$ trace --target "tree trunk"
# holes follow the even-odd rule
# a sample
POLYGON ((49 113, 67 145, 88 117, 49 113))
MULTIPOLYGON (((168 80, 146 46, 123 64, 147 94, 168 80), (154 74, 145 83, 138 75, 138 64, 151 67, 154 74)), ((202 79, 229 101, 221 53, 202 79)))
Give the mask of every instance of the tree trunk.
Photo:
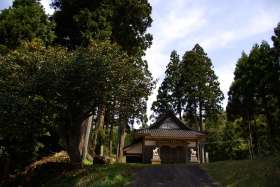
POLYGON ((90 115, 88 118, 86 127, 86 131, 84 139, 84 144, 82 154, 82 158, 83 160, 87 158, 88 151, 88 147, 90 132, 91 131, 92 123, 93 115, 90 115))
POLYGON ((267 100, 264 95, 263 98, 265 109, 264 114, 265 112, 265 116, 269 131, 269 139, 272 146, 274 143, 274 133, 273 122, 272 118, 273 119, 271 114, 271 110, 269 110, 269 108, 267 100))
POLYGON ((87 127, 89 118, 88 117, 84 119, 81 124, 80 131, 80 137, 79 148, 79 152, 83 154, 84 147, 85 143, 85 139, 87 127))
POLYGON ((11 163, 9 158, 3 158, 3 160, 0 159, 0 163, 4 165, 2 169, 1 167, 0 172, 1 176, 0 174, 0 180, 2 176, 3 178, 7 177, 9 175, 10 171, 10 163, 11 163), (3 172, 2 170, 3 169, 3 172))
POLYGON ((198 120, 200 120, 198 118, 199 114, 198 116, 197 111, 198 108, 196 99, 194 96, 193 101, 193 103, 194 107, 192 113, 193 111, 194 120, 195 126, 196 124, 196 129, 199 130, 200 130, 200 128, 198 120))
POLYGON ((181 106, 180 98, 177 98, 178 102, 177 109, 177 111, 179 115, 179 119, 182 120, 182 113, 181 115, 182 111, 181 106))
POLYGON ((249 127, 249 143, 250 155, 250 159, 251 161, 254 157, 253 144, 252 130, 250 118, 248 123, 249 127))
POLYGON ((93 152, 93 158, 96 154, 95 155, 95 150, 97 143, 97 139, 100 128, 102 127, 104 123, 105 113, 106 108, 104 104, 101 104, 98 109, 97 124, 96 122, 95 130, 93 138, 93 148, 92 146, 93 152))
POLYGON ((67 135, 68 142, 67 145, 67 151, 70 158, 70 161, 72 165, 74 168, 78 168, 82 167, 82 153, 80 148, 81 134, 81 122, 80 125, 73 125, 73 123, 69 129, 68 128, 67 135))
POLYGON ((88 131, 90 131, 89 123, 91 126, 92 116, 89 112, 85 114, 81 115, 76 115, 74 119, 73 119, 71 113, 67 118, 68 123, 63 131, 65 133, 66 147, 68 154, 70 158, 70 161, 73 167, 78 168, 82 167, 82 165, 83 153, 85 149, 87 150, 88 145, 88 141, 89 133, 87 136, 88 131))
POLYGON ((120 117, 121 118, 120 120, 121 122, 119 132, 118 150, 117 157, 117 162, 120 163, 122 162, 123 156, 123 152, 125 141, 126 129, 127 121, 128 123, 127 119, 120 117))
POLYGON ((203 128, 203 124, 202 109, 202 103, 200 99, 199 100, 199 127, 200 129, 198 130, 203 131, 206 129, 203 128))
POLYGON ((113 155, 112 154, 113 142, 114 135, 113 137, 113 125, 112 123, 110 127, 109 140, 109 156, 113 155))
POLYGON ((252 130, 253 134, 252 135, 254 141, 252 141, 253 146, 254 144, 253 149, 253 153, 257 154, 257 156, 259 152, 258 145, 258 136, 257 129, 258 131, 257 126, 257 124, 255 115, 253 115, 252 122, 253 120, 252 130))

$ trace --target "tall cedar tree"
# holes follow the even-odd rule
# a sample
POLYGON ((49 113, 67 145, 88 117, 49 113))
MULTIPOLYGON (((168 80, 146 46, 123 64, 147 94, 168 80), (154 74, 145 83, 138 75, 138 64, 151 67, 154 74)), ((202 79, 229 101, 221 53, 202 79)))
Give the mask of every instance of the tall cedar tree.
POLYGON ((157 100, 153 104, 152 109, 157 115, 172 109, 180 118, 183 112, 186 120, 190 125, 198 125, 199 130, 204 130, 203 121, 206 118, 214 118, 217 113, 221 111, 221 104, 223 97, 223 95, 219 87, 218 79, 213 70, 211 61, 203 50, 197 43, 192 50, 186 52, 181 61, 180 61, 179 57, 174 50, 171 54, 170 63, 167 65, 166 76, 159 89, 157 100))
POLYGON ((178 114, 181 120, 182 104, 182 96, 180 84, 180 71, 179 73, 180 58, 176 51, 174 51, 176 50, 172 51, 170 57, 170 61, 165 72, 165 77, 159 88, 158 92, 157 99, 152 105, 152 109, 156 115, 155 117, 165 113, 169 111, 173 111, 177 114, 178 114))
MULTIPOLYGON (((270 80, 273 85, 272 90, 271 90, 275 98, 277 98, 277 105, 275 106, 280 106, 280 90, 278 86, 276 85, 280 85, 280 24, 279 22, 277 26, 274 30, 275 35, 273 37, 272 35, 273 46, 272 50, 273 60, 272 67, 273 65, 273 75, 270 80)), ((277 111, 276 119, 278 124, 280 123, 280 108, 278 108, 277 111)), ((280 130, 280 126, 278 126, 278 131, 280 130)))
POLYGON ((19 46, 21 42, 26 40, 30 41, 35 38, 39 38, 47 44, 51 43, 55 37, 54 31, 54 24, 49 20, 47 15, 46 15, 42 6, 37 0, 15 0, 12 7, 11 7, 0 12, 0 53, 6 53, 10 49, 14 49, 19 46))
MULTIPOLYGON (((56 42, 70 48, 75 48, 79 46, 86 46, 93 40, 108 40, 119 45, 130 55, 138 56, 137 58, 142 61, 142 63, 147 64, 146 61, 141 60, 141 56, 143 56, 145 51, 151 44, 152 40, 152 36, 146 33, 147 28, 151 26, 152 20, 150 16, 151 12, 151 7, 147 0, 118 1, 108 0, 96 0, 92 1, 84 0, 54 0, 52 4, 56 11, 53 17, 56 23, 56 32, 57 38, 56 42)), ((97 115, 97 120, 93 143, 93 150, 97 142, 97 138, 99 130, 104 124, 104 116, 107 112, 106 111, 108 101, 104 99, 98 108, 103 108, 103 112, 98 113, 103 115, 97 115)), ((126 117, 121 121, 129 121, 130 115, 126 116, 120 114, 120 117, 126 117)), ((120 128, 124 127, 124 129, 120 131, 120 138, 124 139, 121 135, 125 130, 126 125, 122 125, 120 128)), ((142 105, 143 102, 140 102, 142 107, 141 111, 145 109, 146 104, 142 105)), ((111 102, 119 104, 115 99, 109 100, 111 102)), ((129 109, 126 109, 126 114, 130 113, 129 109)), ((141 112, 142 117, 144 112, 141 112)), ((134 108, 138 108, 135 105, 134 108)), ((139 116, 139 112, 138 114, 135 116, 139 116)))
POLYGON ((204 121, 206 118, 210 119, 214 119, 217 113, 221 112, 221 103, 224 97, 222 92, 220 89, 218 79, 214 72, 211 60, 207 56, 203 49, 200 45, 196 44, 192 50, 185 53, 182 60, 180 69, 182 78, 184 80, 183 83, 184 102, 186 103, 184 108, 185 112, 186 121, 188 121, 192 124, 197 124, 200 130, 205 130, 204 121))
POLYGON ((112 0, 53 0, 53 7, 57 10, 53 16, 56 23, 56 27, 57 43, 72 47, 86 45, 93 39, 107 39, 117 43, 130 54, 134 54, 143 53, 147 47, 151 46, 152 37, 150 34, 146 34, 146 29, 151 26, 152 18, 150 17, 152 8, 151 7, 147 0, 116 1, 112 0))
MULTIPOLYGON (((117 43, 125 51, 131 56, 135 56, 143 65, 147 66, 147 62, 140 59, 144 55, 144 51, 151 45, 152 40, 152 36, 146 33, 147 28, 151 26, 151 7, 147 0, 118 1, 110 0, 96 0, 92 1, 84 0, 54 0, 52 4, 56 11, 53 17, 56 23, 56 32, 57 38, 56 42, 73 49, 79 46, 86 46, 93 40, 109 40, 113 43, 117 43)), ((135 102, 131 102, 130 105, 134 107, 133 111, 126 107, 118 107, 122 108, 122 112, 126 108, 125 115, 119 115, 120 118, 124 118, 120 124, 127 123, 132 116, 131 111, 134 116, 144 115, 144 113, 146 102, 140 102, 133 104, 135 102), (134 112, 138 110, 138 114, 134 112)), ((104 116, 106 112, 106 106, 107 100, 103 99, 100 104, 104 111, 97 113, 102 115, 97 115, 97 120, 93 143, 93 150, 97 142, 99 130, 104 124, 104 116)), ((124 137, 126 125, 120 125, 120 139, 124 139, 124 137)), ((128 105, 124 103, 119 100, 114 101, 115 98, 110 101, 114 102, 118 105, 128 105)))

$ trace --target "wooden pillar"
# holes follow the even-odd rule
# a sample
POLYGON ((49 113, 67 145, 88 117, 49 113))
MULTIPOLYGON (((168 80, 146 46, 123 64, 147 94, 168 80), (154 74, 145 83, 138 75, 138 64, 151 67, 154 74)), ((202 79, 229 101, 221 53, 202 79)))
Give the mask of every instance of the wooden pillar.
POLYGON ((205 162, 208 163, 209 163, 209 156, 208 152, 205 152, 205 162))
POLYGON ((205 163, 205 155, 204 144, 201 144, 201 162, 204 163, 205 163))
POLYGON ((142 142, 142 163, 144 163, 144 145, 145 139, 143 137, 142 142))
POLYGON ((185 148, 186 151, 185 156, 186 157, 185 160, 186 160, 185 163, 188 163, 189 162, 189 158, 188 145, 186 145, 185 148))

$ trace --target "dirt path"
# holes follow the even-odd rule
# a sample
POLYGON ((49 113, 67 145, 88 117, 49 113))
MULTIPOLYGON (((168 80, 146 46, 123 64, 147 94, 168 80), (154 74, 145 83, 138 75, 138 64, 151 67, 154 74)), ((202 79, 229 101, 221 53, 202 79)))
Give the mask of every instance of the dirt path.
POLYGON ((218 185, 212 181, 206 172, 196 165, 162 165, 158 166, 145 167, 135 172, 135 180, 133 184, 134 187, 217 187, 218 185))

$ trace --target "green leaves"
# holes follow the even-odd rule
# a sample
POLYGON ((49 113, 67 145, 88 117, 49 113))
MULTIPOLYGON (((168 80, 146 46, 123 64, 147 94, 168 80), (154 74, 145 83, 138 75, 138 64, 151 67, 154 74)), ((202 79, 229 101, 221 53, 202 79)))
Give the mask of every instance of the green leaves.
POLYGON ((54 19, 57 25, 56 26, 57 42, 68 47, 74 48, 81 45, 86 46, 93 40, 110 40, 114 43, 116 43, 122 47, 129 55, 143 55, 145 50, 151 45, 152 37, 151 35, 145 33, 147 28, 151 26, 152 18, 150 17, 151 13, 151 7, 147 0, 141 1, 136 0, 124 1, 100 0, 96 1, 66 0, 57 0, 53 2, 54 7, 59 9, 54 13, 54 19), (69 38, 68 42, 64 39, 69 38))
POLYGON ((111 44, 111 41, 95 42, 91 43, 88 48, 80 48, 74 51, 69 51, 62 47, 45 47, 41 41, 35 40, 31 42, 25 42, 16 50, 1 58, 0 65, 0 124, 7 124, 0 127, 0 137, 2 137, 4 147, 13 159, 18 155, 26 156, 32 153, 36 153, 36 145, 38 138, 46 133, 51 129, 60 129, 61 138, 69 137, 74 138, 75 133, 67 134, 71 131, 79 133, 81 123, 88 114, 96 112, 97 107, 101 104, 108 105, 115 103, 113 112, 113 116, 125 113, 127 118, 133 119, 140 118, 146 111, 146 100, 153 86, 152 79, 146 64, 141 58, 128 56, 117 44, 111 44), (25 148, 25 144, 29 144, 30 148, 26 153, 21 153, 25 148), (13 151, 14 145, 18 146, 17 151, 13 151), (23 129, 25 129, 24 133, 20 134, 23 129))
MULTIPOLYGON (((39 2, 35 1, 25 0, 27 1, 14 1, 13 7, 3 10, 0 14, 0 44, 7 47, 9 49, 14 49, 19 46, 21 42, 26 41, 30 41, 35 38, 39 38, 46 44, 50 44, 55 37, 53 30, 54 28, 54 23, 49 20, 42 7, 39 2)), ((6 50, 2 49, 0 52, 5 53, 6 50)))
MULTIPOLYGON (((90 115, 95 115, 98 107, 102 105, 111 110, 110 116, 116 121, 117 117, 123 116, 123 121, 132 123, 136 120, 142 120, 146 112, 146 103, 154 84, 146 62, 142 58, 145 49, 151 45, 152 36, 145 31, 151 24, 151 8, 149 2, 136 0, 126 1, 106 1, 54 0, 53 5, 57 10, 51 19, 45 14, 42 6, 38 0, 15 0, 11 8, 4 10, 0 13, 0 53, 6 56, 0 56, 0 123, 7 126, 0 126, 0 136, 1 146, 12 160, 25 162, 34 159, 18 160, 18 154, 23 157, 37 153, 37 144, 41 136, 48 134, 54 135, 57 129, 72 159, 79 161, 80 156, 77 152, 80 139, 81 123, 90 115), (61 44, 67 48, 52 45, 55 38, 54 29, 57 36, 56 43, 61 44), (54 24, 52 20, 56 21, 56 28, 54 24), (30 145, 28 150, 25 146, 30 145)), ((54 142, 58 144, 57 138, 54 142)))

